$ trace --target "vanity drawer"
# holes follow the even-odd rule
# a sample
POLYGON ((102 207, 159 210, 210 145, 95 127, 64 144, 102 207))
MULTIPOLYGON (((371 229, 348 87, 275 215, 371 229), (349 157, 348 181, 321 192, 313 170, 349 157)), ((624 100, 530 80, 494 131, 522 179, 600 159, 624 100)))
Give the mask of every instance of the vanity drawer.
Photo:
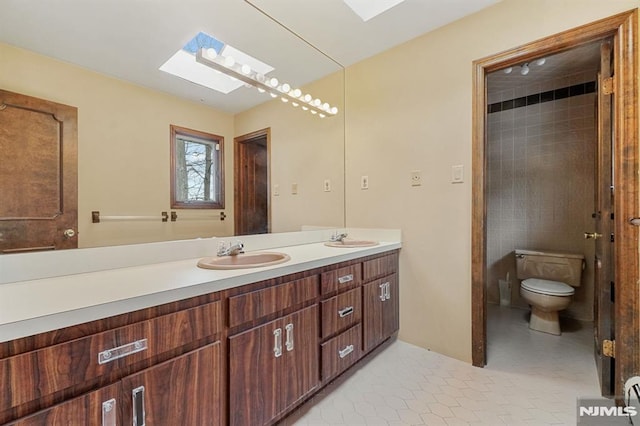
POLYGON ((321 292, 323 295, 332 293, 337 291, 341 291, 353 288, 359 286, 361 283, 361 271, 362 265, 360 263, 349 266, 323 273, 321 277, 321 292))
POLYGON ((325 381, 341 373, 354 363, 359 360, 361 353, 361 326, 359 324, 329 340, 321 345, 322 359, 322 380, 325 381))
POLYGON ((88 381, 143 360, 220 332, 222 328, 220 301, 181 311, 137 323, 10 357, 0 360, 0 390, 0 411, 17 406, 70 387, 88 381))
POLYGON ((363 262, 363 277, 364 281, 367 281, 382 277, 397 272, 398 266, 398 253, 393 254, 370 260, 363 262))
POLYGON ((315 275, 298 280, 235 296, 229 297, 229 327, 233 327, 259 319, 266 316, 286 309, 314 299, 318 296, 318 276, 315 275))
POLYGON ((361 288, 359 287, 349 291, 338 295, 321 302, 322 324, 322 339, 326 338, 359 322, 362 316, 361 299, 361 288))

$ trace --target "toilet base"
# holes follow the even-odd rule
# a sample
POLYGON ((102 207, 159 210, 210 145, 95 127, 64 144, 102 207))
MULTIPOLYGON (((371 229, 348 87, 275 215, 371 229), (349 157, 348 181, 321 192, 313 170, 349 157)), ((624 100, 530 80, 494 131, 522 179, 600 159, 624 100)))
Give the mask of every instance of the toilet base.
POLYGON ((550 312, 541 310, 535 306, 531 306, 531 316, 529 322, 529 328, 533 330, 555 335, 561 335, 558 310, 550 312))

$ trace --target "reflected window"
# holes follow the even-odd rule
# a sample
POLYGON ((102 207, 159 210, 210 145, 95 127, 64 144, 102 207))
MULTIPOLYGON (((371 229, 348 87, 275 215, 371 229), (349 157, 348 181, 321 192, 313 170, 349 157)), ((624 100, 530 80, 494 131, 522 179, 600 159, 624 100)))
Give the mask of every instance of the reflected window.
POLYGON ((184 128, 171 125, 171 208, 197 208, 224 209, 223 137, 199 131, 184 128))

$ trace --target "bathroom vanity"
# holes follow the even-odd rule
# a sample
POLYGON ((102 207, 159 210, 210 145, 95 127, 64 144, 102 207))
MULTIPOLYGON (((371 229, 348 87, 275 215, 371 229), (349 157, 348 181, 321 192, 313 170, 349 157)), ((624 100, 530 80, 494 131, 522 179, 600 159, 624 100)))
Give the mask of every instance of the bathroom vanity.
MULTIPOLYGON (((275 423, 395 333, 398 329, 398 251, 401 244, 397 242, 356 249, 329 248, 317 243, 282 248, 291 258, 290 262, 257 270, 221 271, 196 270, 196 259, 172 262, 175 269, 191 266, 199 276, 209 274, 209 280, 172 290, 164 289, 161 297, 138 295, 135 303, 115 300, 101 307, 77 309, 75 317, 59 313, 69 325, 32 335, 16 336, 0 344, 0 423, 21 426, 46 424, 145 425, 161 424, 208 425, 266 425, 275 423), (84 316, 101 316, 91 321, 77 322, 84 316), (114 315, 102 316, 93 310, 109 313, 120 312, 114 315), (129 311, 126 307, 141 305, 146 307, 129 311), (305 254, 316 253, 312 262, 305 254)), ((91 278, 95 283, 129 270, 134 277, 155 265, 147 265, 64 277, 66 283, 91 278)), ((43 279, 26 284, 42 285, 43 279)))

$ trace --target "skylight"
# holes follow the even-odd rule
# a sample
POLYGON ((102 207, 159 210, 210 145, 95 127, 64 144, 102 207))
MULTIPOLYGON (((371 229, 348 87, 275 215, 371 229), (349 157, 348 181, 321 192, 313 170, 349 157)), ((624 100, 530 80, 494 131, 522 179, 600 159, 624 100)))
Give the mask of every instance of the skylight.
POLYGON ((274 68, 231 46, 201 31, 187 43, 183 48, 179 50, 159 68, 160 70, 214 90, 227 94, 243 86, 243 82, 232 78, 211 68, 195 61, 195 53, 201 48, 213 48, 218 54, 235 58, 240 63, 247 64, 253 69, 265 75, 274 70, 274 68))
POLYGON ((384 12, 404 1, 405 0, 343 0, 356 14, 360 16, 363 21, 367 21, 384 12))

